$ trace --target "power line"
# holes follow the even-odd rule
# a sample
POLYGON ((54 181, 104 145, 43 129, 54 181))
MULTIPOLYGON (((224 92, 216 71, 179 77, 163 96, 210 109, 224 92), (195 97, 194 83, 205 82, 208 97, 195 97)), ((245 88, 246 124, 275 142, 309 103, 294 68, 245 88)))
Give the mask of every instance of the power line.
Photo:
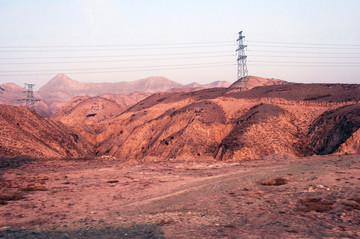
MULTIPOLYGON (((92 71, 107 70, 116 70, 123 69, 121 70, 144 69, 150 69, 167 68, 189 67, 203 66, 207 66, 223 64, 233 64, 230 62, 209 62, 205 63, 201 63, 181 64, 159 65, 151 66, 138 66, 116 67, 94 68, 67 69, 66 72, 88 71, 92 71)), ((329 66, 360 66, 360 62, 337 62, 333 63, 329 62, 300 62, 278 61, 250 61, 251 64, 252 62, 259 63, 282 63, 282 65, 291 64, 310 64, 313 66, 320 66, 324 65, 329 66)), ((46 70, 37 70, 21 71, 17 70, 13 71, 0 71, 0 73, 27 73, 56 72, 60 69, 54 69, 50 70, 48 69, 46 70)))
MULTIPOLYGON (((172 67, 168 68, 166 67, 162 68, 150 69, 135 69, 123 70, 103 71, 99 71, 77 72, 70 72, 67 74, 89 74, 110 73, 132 72, 144 71, 161 70, 167 70, 188 69, 193 69, 208 68, 217 67, 234 66, 237 64, 231 63, 223 63, 225 64, 209 65, 198 66, 178 67, 172 67)), ((253 66, 257 66, 274 67, 272 66, 281 67, 327 67, 331 68, 336 67, 360 67, 360 64, 354 65, 302 65, 294 64, 290 65, 286 64, 256 64, 251 63, 248 65, 253 66)), ((47 73, 36 73, 30 74, 32 73, 18 74, 0 74, 0 76, 10 76, 8 77, 17 76, 38 76, 53 75, 54 73, 55 72, 51 72, 47 73)))
MULTIPOLYGON (((141 57, 145 54, 127 54, 125 55, 103 55, 93 56, 95 55, 89 56, 57 56, 53 57, 49 56, 45 57, 12 57, 2 58, 0 59, 7 60, 23 60, 44 59, 64 59, 85 58, 114 58, 133 57, 137 57, 141 56, 141 57)), ((188 55, 207 54, 228 53, 230 52, 228 51, 212 51, 208 52, 194 52, 174 53, 167 53, 151 54, 147 54, 147 56, 156 56, 177 55, 188 55)))
MULTIPOLYGON (((35 60, 58 59, 80 59, 103 58, 111 58, 138 57, 142 57, 144 54, 128 54, 124 55, 101 55, 93 56, 95 55, 89 56, 57 56, 51 57, 53 56, 41 57, 12 57, 0 58, 3 60, 35 60)), ((332 52, 334 53, 326 52, 314 52, 292 51, 281 51, 263 50, 265 51, 259 50, 248 50, 248 52, 254 52, 281 53, 279 54, 286 53, 314 54, 329 55, 358 55, 359 57, 355 57, 343 56, 339 58, 358 58, 360 57, 360 53, 338 52, 332 52)), ((213 51, 209 52, 195 52, 173 53, 149 54, 146 56, 154 57, 158 56, 179 55, 177 56, 188 55, 212 54, 225 53, 229 53, 229 51, 213 51)), ((278 55, 280 56, 272 55, 257 55, 255 56, 274 57, 283 57, 306 58, 331 58, 333 57, 317 56, 300 56, 278 55)), ((205 57, 213 57, 211 56, 202 56, 205 57)), ((188 57, 191 58, 193 57, 188 57)))
MULTIPOLYGON (((258 55, 254 54, 256 55, 249 55, 247 56, 254 57, 263 57, 272 58, 276 57, 283 58, 315 58, 328 59, 332 59, 335 57, 325 56, 300 56, 282 55, 258 55)), ((335 58, 340 59, 360 59, 360 53, 359 56, 338 56, 335 58)))
POLYGON ((255 41, 254 41, 251 40, 246 42, 250 42, 260 43, 273 44, 284 44, 301 45, 308 45, 329 46, 353 46, 360 47, 360 45, 358 44, 336 44, 318 43, 308 43, 290 42, 282 42, 264 41, 255 41))
POLYGON ((214 58, 231 57, 231 55, 216 55, 214 56, 199 56, 185 57, 165 58, 154 58, 134 59, 130 59, 110 60, 106 60, 86 61, 73 61, 53 62, 19 62, 13 63, 15 62, 9 63, 1 63, 0 65, 26 65, 45 64, 66 64, 89 63, 93 63, 112 62, 120 62, 139 61, 151 61, 168 60, 172 60, 191 59, 195 59, 210 58, 214 58))
POLYGON ((251 63, 248 65, 255 66, 278 67, 326 67, 330 68, 337 67, 360 67, 360 64, 352 65, 309 65, 289 64, 256 64, 257 63, 253 64, 251 63))
POLYGON ((307 62, 287 61, 263 61, 251 60, 248 62, 257 62, 266 63, 270 62, 277 63, 299 63, 304 64, 302 63, 317 64, 331 64, 335 65, 348 64, 360 64, 360 62, 313 62, 305 61, 307 62))
MULTIPOLYGON (((13 48, 13 49, 20 48, 96 48, 119 47, 127 47, 150 46, 170 46, 193 45, 203 45, 226 44, 233 44, 233 41, 216 41, 214 42, 188 42, 166 43, 162 43, 128 44, 101 44, 95 45, 97 44, 86 45, 80 44, 82 45, 20 45, 16 46, 12 45, 8 46, 0 46, 0 49, 4 49, 13 48)), ((256 43, 272 44, 289 45, 300 45, 323 46, 335 46, 340 47, 338 46, 349 47, 360 47, 360 44, 351 44, 317 43, 296 42, 292 42, 270 41, 248 40, 245 42, 256 43)))
MULTIPOLYGON (((0 65, 40 65, 47 64, 69 64, 92 63, 103 63, 112 62, 114 63, 119 62, 142 61, 148 61, 171 60, 192 59, 215 58, 232 57, 232 55, 207 55, 203 56, 198 56, 180 57, 168 58, 170 57, 164 58, 155 58, 135 59, 131 59, 103 60, 99 60, 77 61, 70 61, 42 62, 13 62, 7 63, 9 62, 1 63, 0 65)), ((334 57, 314 56, 292 56, 286 55, 288 56, 264 55, 249 55, 252 57, 281 58, 295 58, 318 59, 331 59, 334 57)), ((335 59, 360 59, 360 55, 359 57, 338 57, 335 59)), ((251 61, 254 62, 260 62, 258 61, 251 61)), ((314 62, 312 63, 316 63, 318 62, 314 62)))
MULTIPOLYGON (((140 66, 124 67, 124 69, 136 69, 149 68, 175 67, 189 66, 200 65, 221 64, 229 64, 230 62, 209 62, 205 63, 198 63, 184 64, 168 65, 148 66, 140 66)), ((106 67, 104 68, 93 68, 73 69, 67 69, 66 72, 75 71, 80 71, 99 70, 107 70, 118 69, 121 67, 106 67)), ((17 70, 13 71, 0 71, 0 72, 7 73, 13 73, 20 72, 24 73, 41 72, 50 72, 59 71, 59 69, 54 69, 52 70, 37 70, 21 71, 17 70)))
POLYGON ((196 42, 176 43, 159 43, 139 44, 115 44, 103 45, 105 44, 99 45, 35 45, 23 46, 25 45, 19 46, 0 46, 0 49, 13 48, 96 48, 117 47, 128 47, 149 46, 166 46, 187 45, 204 45, 225 44, 235 44, 231 41, 221 41, 217 42, 196 42))
MULTIPOLYGON (((0 63, 0 65, 26 65, 49 64, 62 64, 112 62, 133 62, 167 60, 198 59, 204 58, 209 59, 213 58, 230 57, 230 54, 224 55, 213 55, 211 54, 234 53, 234 51, 205 51, 211 48, 227 46, 236 46, 231 42, 205 42, 191 43, 187 43, 151 44, 107 45, 63 45, 51 46, 47 45, 27 46, 0 46, 0 52, 10 52, 15 53, 32 52, 36 53, 47 52, 76 52, 84 52, 96 54, 97 51, 130 51, 158 49, 164 50, 164 53, 146 54, 146 58, 143 58, 144 54, 125 54, 113 53, 116 55, 111 55, 63 56, 54 56, 14 57, 1 58, 1 60, 43 60, 46 62, 6 62, 0 63), (178 53, 180 52, 171 53, 170 49, 195 49, 196 47, 204 51, 196 52, 190 52, 178 53), (73 61, 47 61, 53 59, 73 59, 73 61), (170 55, 172 57, 161 57, 170 55), (103 58, 107 60, 98 60, 103 58)), ((311 62, 307 61, 259 61, 255 57, 278 58, 328 59, 360 59, 360 52, 353 52, 360 49, 360 45, 350 44, 328 44, 306 43, 284 42, 250 41, 261 44, 252 44, 250 47, 254 46, 254 50, 251 49, 247 52, 275 53, 268 55, 248 55, 255 58, 255 60, 249 60, 250 66, 313 67, 360 67, 360 63, 356 62, 337 62, 315 61, 311 62), (290 50, 303 48, 316 49, 319 51, 310 51, 290 50), (272 50, 261 50, 257 48, 270 47, 275 48, 272 50), (328 49, 337 50, 337 52, 332 52, 328 49), (343 52, 346 50, 354 50, 351 52, 343 52)), ((221 62, 196 63, 188 64, 177 64, 142 66, 133 66, 92 68, 88 67, 79 69, 60 70, 70 74, 82 74, 105 73, 127 72, 165 70, 188 69, 220 67, 235 65, 233 62, 225 61, 221 62)), ((1 76, 28 76, 49 75, 60 71, 55 69, 45 69, 47 70, 11 71, 0 71, 1 76)))
POLYGON ((289 53, 306 54, 317 54, 334 55, 360 55, 360 52, 325 52, 303 51, 289 51, 271 50, 254 50, 250 49, 249 52, 263 52, 280 53, 289 53))
POLYGON ((252 46, 266 47, 275 48, 273 47, 282 48, 294 48, 311 49, 331 49, 335 50, 342 49, 347 49, 351 50, 356 49, 360 49, 360 47, 339 47, 337 46, 336 48, 332 47, 322 46, 321 47, 317 46, 290 46, 272 45, 256 44, 252 44, 252 46))
MULTIPOLYGON (((142 54, 126 54, 124 55, 102 55, 80 56, 60 56, 32 57, 4 57, 0 59, 5 60, 21 60, 52 59, 74 59, 81 58, 79 59, 98 58, 114 58, 135 57, 139 57, 144 55, 142 54)), ((330 52, 302 51, 291 51, 269 50, 253 50, 251 49, 246 51, 250 52, 275 53, 281 53, 279 54, 285 53, 289 54, 293 53, 298 54, 311 54, 332 55, 359 55, 360 57, 360 52, 356 53, 357 52, 330 52)), ((151 54, 146 55, 148 56, 155 56, 178 55, 189 55, 210 54, 225 53, 229 53, 229 51, 210 51, 205 52, 195 52, 173 53, 167 53, 151 54)))
MULTIPOLYGON (((114 63, 119 62, 142 61, 155 61, 168 60, 172 60, 191 59, 214 58, 233 57, 234 55, 207 55, 203 56, 195 56, 185 57, 163 58, 152 58, 136 59, 132 59, 102 60, 98 60, 76 61, 67 61, 45 62, 6 62, 0 63, 0 67, 2 65, 27 65, 60 64, 70 64, 93 63, 106 63, 110 62, 114 63)), ((268 55, 247 55, 251 57, 281 58, 293 58, 320 59, 333 59, 333 57, 315 56, 292 56, 286 55, 288 56, 268 55)), ((348 57, 337 57, 337 59, 360 59, 360 56, 356 57, 352 57, 346 56, 348 57)))
POLYGON ((221 45, 209 45, 189 46, 178 46, 158 47, 150 47, 122 48, 106 48, 100 49, 102 48, 96 49, 63 49, 45 50, 39 49, 41 50, 26 50, 28 49, 22 50, 0 50, 0 52, 24 53, 25 52, 78 52, 99 51, 118 51, 139 50, 144 50, 165 49, 183 49, 190 48, 211 47, 218 47, 229 46, 233 46, 233 44, 223 44, 221 45))
MULTIPOLYGON (((84 49, 59 49, 47 50, 49 49, 44 50, 40 49, 40 50, 0 50, 0 52, 7 53, 14 53, 37 52, 87 52, 94 51, 92 52, 99 51, 120 51, 143 50, 149 50, 172 49, 185 49, 194 48, 212 47, 235 46, 230 44, 231 45, 226 44, 228 45, 216 45, 208 46, 210 45, 203 46, 205 45, 197 46, 181 46, 171 47, 173 46, 165 47, 153 47, 131 48, 112 48, 84 49)), ((329 50, 360 50, 360 47, 336 47, 338 48, 330 47, 323 47, 301 46, 272 46, 266 45, 254 44, 251 46, 259 47, 272 48, 277 47, 275 48, 300 49, 317 49, 322 50, 326 49, 329 50)), ((276 52, 280 52, 282 51, 278 51, 276 52)), ((315 53, 319 53, 321 52, 317 52, 315 53)))
MULTIPOLYGON (((130 72, 146 71, 157 70, 168 70, 187 69, 205 68, 220 67, 229 66, 233 66, 237 65, 234 63, 230 63, 232 64, 227 63, 227 64, 207 65, 201 66, 197 66, 191 67, 193 66, 185 67, 162 68, 152 69, 145 69, 127 70, 123 70, 105 71, 77 72, 71 72, 67 74, 80 74, 107 73, 111 73, 130 72)), ((53 73, 48 72, 50 73, 46 73, 22 74, 0 74, 0 76, 37 76, 48 75, 52 75, 55 73, 51 72, 53 73)))

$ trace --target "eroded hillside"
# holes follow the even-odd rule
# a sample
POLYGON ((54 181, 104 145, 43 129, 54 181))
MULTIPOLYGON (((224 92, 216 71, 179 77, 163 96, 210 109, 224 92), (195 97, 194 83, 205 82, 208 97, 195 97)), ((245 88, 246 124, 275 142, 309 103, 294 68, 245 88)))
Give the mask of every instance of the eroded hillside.
POLYGON ((3 157, 29 156, 37 158, 84 158, 93 156, 92 148, 82 136, 71 130, 62 124, 42 117, 34 111, 24 107, 5 105, 0 105, 0 156, 3 157))
MULTIPOLYGON (((159 159, 189 159, 204 158, 220 160, 242 160, 255 159, 268 155, 280 153, 286 153, 298 156, 333 153, 341 148, 344 153, 350 147, 355 147, 351 152, 356 151, 357 138, 352 136, 360 126, 358 124, 358 105, 360 89, 358 85, 298 84, 282 84, 262 87, 257 87, 249 91, 237 91, 232 88, 215 88, 191 92, 177 92, 157 93, 141 101, 118 116, 103 120, 92 126, 92 131, 79 132, 95 144, 95 151, 97 155, 109 155, 117 158, 145 160, 159 159), (341 146, 352 137, 347 143, 353 146, 341 146), (333 131, 338 129, 341 139, 333 131), (344 132, 343 128, 348 129, 351 125, 350 132, 344 132), (332 120, 338 117, 342 120, 332 120), (330 150, 324 151, 327 146, 330 150)), ((62 122, 74 126, 66 122, 66 115, 62 122)))
POLYGON ((234 88, 214 88, 190 92, 177 92, 157 93, 150 96, 124 111, 114 100, 101 97, 84 97, 76 98, 55 114, 51 119, 60 121, 86 139, 92 146, 92 152, 99 157, 105 155, 125 160, 135 159, 140 160, 201 159, 230 160, 251 160, 274 154, 285 153, 297 156, 305 156, 314 154, 347 153, 359 153, 359 144, 360 112, 359 108, 360 92, 360 85, 322 84, 281 84, 258 87, 245 91, 234 88))

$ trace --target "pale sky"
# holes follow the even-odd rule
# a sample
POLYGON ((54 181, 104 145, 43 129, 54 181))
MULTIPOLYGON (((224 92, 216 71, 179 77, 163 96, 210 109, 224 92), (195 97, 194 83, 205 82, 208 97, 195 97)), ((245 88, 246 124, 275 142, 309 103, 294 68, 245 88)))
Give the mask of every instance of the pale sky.
POLYGON ((232 0, 63 0, 0 0, 0 83, 13 82, 21 86, 25 83, 36 83, 36 90, 58 73, 64 73, 75 80, 87 82, 102 82, 131 81, 152 76, 164 76, 174 81, 184 84, 193 82, 206 83, 219 80, 236 81, 236 40, 240 30, 246 37, 249 75, 281 79, 287 81, 309 83, 360 83, 360 0, 256 0, 252 1, 232 0))

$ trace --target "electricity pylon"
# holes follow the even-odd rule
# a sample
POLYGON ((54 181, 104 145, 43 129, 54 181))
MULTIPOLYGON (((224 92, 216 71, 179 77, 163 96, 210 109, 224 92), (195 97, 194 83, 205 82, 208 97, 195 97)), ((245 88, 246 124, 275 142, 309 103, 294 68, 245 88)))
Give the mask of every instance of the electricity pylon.
POLYGON ((239 32, 239 37, 237 40, 238 44, 237 53, 237 64, 238 68, 237 75, 237 80, 241 80, 244 81, 246 80, 246 76, 248 76, 247 63, 246 64, 247 57, 245 54, 245 49, 247 46, 248 45, 244 45, 243 39, 246 37, 242 35, 242 31, 239 32))
POLYGON ((25 88, 27 88, 27 96, 25 100, 26 102, 26 107, 33 109, 34 109, 35 105, 35 101, 36 102, 41 100, 35 98, 34 95, 33 90, 33 86, 35 86, 35 84, 31 84, 25 83, 25 88))

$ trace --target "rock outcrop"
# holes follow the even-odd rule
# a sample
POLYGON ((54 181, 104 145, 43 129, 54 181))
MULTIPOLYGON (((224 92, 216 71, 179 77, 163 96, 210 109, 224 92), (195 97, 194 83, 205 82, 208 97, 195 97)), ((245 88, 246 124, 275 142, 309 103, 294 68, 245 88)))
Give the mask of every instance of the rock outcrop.
MULTIPOLYGON (((351 137, 353 138, 352 141, 356 141, 357 135, 352 135, 359 130, 360 126, 360 104, 354 105, 348 105, 332 110, 327 111, 322 114, 311 124, 307 137, 306 143, 304 143, 307 147, 305 153, 310 155, 313 154, 329 154, 333 153, 338 150, 340 146, 344 143, 351 137)), ((349 141, 347 145, 351 144, 349 141)))

